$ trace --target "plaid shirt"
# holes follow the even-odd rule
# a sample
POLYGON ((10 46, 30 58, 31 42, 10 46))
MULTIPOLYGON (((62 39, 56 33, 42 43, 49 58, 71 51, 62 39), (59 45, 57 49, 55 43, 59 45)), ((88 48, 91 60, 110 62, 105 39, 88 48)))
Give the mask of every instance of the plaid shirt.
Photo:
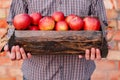
MULTIPOLYGON (((77 55, 36 55, 38 56, 32 55, 34 56, 30 59, 24 60, 22 68, 23 73, 24 77, 28 80, 88 80, 93 72, 95 68, 95 66, 94 61, 90 60, 85 60, 84 58, 80 59, 79 59, 77 55)), ((107 20, 106 17, 105 8, 103 2, 103 0, 12 0, 11 6, 10 8, 9 15, 7 19, 7 20, 10 24, 15 15, 22 13, 26 13, 30 14, 34 12, 38 12, 42 13, 43 16, 47 16, 52 14, 55 11, 60 11, 64 12, 65 15, 73 14, 73 13, 77 15, 82 16, 94 15, 99 17, 101 21, 103 21, 105 24, 107 20)))

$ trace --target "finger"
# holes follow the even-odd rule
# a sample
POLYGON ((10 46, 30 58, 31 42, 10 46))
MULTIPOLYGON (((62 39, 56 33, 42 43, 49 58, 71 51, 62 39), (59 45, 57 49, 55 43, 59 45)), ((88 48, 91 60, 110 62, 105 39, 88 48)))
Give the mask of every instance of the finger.
POLYGON ((27 53, 27 57, 30 59, 32 56, 30 53, 27 53))
POLYGON ((99 49, 96 49, 96 58, 97 60, 101 60, 101 54, 99 49))
POLYGON ((79 55, 79 58, 83 58, 83 56, 81 55, 79 55))
POLYGON ((20 48, 20 51, 23 59, 27 59, 27 56, 23 48, 20 48))
POLYGON ((16 59, 15 50, 15 46, 13 46, 11 50, 10 56, 11 60, 15 60, 16 59))
POLYGON ((87 49, 85 52, 85 56, 86 60, 89 60, 90 58, 90 50, 87 49))
POLYGON ((90 56, 91 60, 95 60, 95 48, 91 48, 91 52, 90 56))
POLYGON ((5 45, 4 50, 7 54, 8 57, 10 57, 10 51, 8 49, 8 45, 5 45))
POLYGON ((15 46, 16 54, 16 59, 19 60, 21 59, 20 47, 19 46, 15 46))
POLYGON ((5 45, 4 50, 4 51, 8 51, 9 50, 8 45, 5 45))

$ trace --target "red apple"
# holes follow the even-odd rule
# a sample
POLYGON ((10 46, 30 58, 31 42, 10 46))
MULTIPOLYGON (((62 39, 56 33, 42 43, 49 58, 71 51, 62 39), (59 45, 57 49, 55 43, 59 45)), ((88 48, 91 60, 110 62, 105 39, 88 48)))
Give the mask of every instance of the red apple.
POLYGON ((27 29, 32 30, 39 30, 38 26, 31 26, 27 29))
POLYGON ((69 25, 70 20, 75 17, 77 16, 75 14, 71 14, 67 16, 66 16, 65 20, 69 25))
POLYGON ((64 31, 68 30, 68 24, 64 21, 60 21, 56 23, 55 30, 60 31, 64 31))
POLYGON ((100 30, 100 22, 97 18, 88 16, 89 17, 85 17, 83 21, 84 21, 84 30, 100 30))
POLYGON ((15 16, 13 20, 13 24, 17 30, 23 30, 27 28, 28 28, 31 23, 31 18, 28 14, 24 13, 23 14, 19 14, 15 16))
POLYGON ((48 16, 44 17, 39 21, 39 29, 42 30, 53 30, 55 26, 55 22, 53 18, 48 16))
POLYGON ((34 13, 30 14, 32 20, 32 24, 37 25, 38 25, 39 21, 42 17, 41 13, 35 12, 37 13, 34 13))
POLYGON ((52 17, 56 22, 64 20, 65 16, 64 18, 64 13, 59 11, 54 12, 51 16, 52 16, 52 17))
POLYGON ((77 16, 73 18, 72 18, 69 23, 69 25, 72 31, 73 30, 81 30, 83 28, 84 24, 83 20, 81 20, 83 19, 77 16))

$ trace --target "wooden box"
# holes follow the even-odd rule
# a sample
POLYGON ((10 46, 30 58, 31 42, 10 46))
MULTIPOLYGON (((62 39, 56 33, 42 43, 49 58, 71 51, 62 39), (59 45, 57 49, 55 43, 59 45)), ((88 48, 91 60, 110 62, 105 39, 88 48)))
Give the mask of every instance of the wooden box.
POLYGON ((34 55, 45 55, 43 54, 52 55, 50 54, 59 55, 77 55, 82 54, 84 55, 86 49, 89 49, 93 47, 98 48, 102 51, 101 52, 102 57, 106 57, 108 52, 108 49, 107 42, 103 36, 103 35, 102 31, 33 31, 25 30, 21 31, 19 30, 15 30, 14 34, 9 41, 9 46, 11 47, 13 45, 19 45, 24 48, 26 52, 29 52, 34 55))

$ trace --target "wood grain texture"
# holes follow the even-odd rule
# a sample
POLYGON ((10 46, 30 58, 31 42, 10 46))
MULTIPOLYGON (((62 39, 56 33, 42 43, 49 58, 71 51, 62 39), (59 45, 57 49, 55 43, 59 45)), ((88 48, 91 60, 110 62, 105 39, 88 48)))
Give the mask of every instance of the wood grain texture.
POLYGON ((106 57, 106 55, 108 51, 107 46, 107 41, 106 43, 102 37, 102 35, 101 31, 27 31, 29 30, 23 31, 18 31, 16 30, 14 34, 9 43, 10 46, 15 45, 19 45, 24 48, 26 52, 29 52, 35 55, 53 54, 57 55, 60 54, 73 54, 71 55, 76 54, 82 54, 84 55, 86 49, 89 49, 93 47, 98 48, 101 50, 102 56, 102 57, 106 57))

